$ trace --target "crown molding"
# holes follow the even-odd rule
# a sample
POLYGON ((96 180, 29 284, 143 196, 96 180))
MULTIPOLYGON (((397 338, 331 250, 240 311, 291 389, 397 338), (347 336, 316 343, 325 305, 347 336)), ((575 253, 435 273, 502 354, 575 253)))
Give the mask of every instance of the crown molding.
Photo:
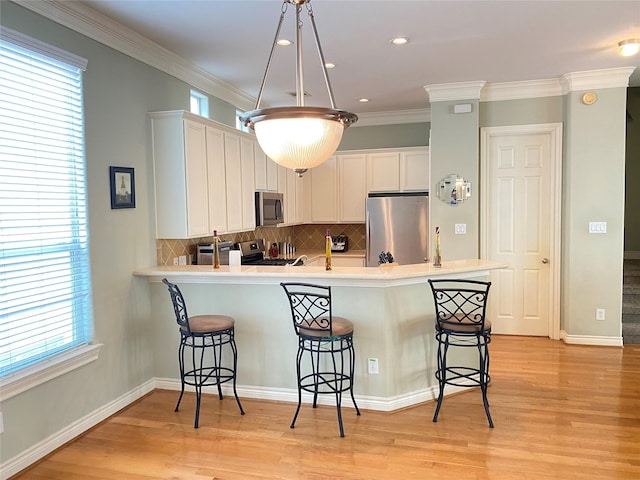
POLYGON ((362 113, 358 113, 358 121, 349 128, 354 128, 368 126, 400 124, 421 123, 426 123, 431 121, 431 108, 425 108, 423 109, 418 109, 399 111, 378 112, 362 113))
POLYGON ((559 96, 563 95, 561 81, 557 78, 547 79, 526 81, 495 83, 488 83, 482 90, 480 98, 481 102, 534 98, 554 96, 559 96))
POLYGON ((561 77, 561 81, 564 95, 574 91, 609 88, 624 88, 628 87, 629 78, 635 69, 635 67, 621 67, 617 68, 605 69, 567 73, 561 77))
POLYGON ((36 2, 27 0, 11 0, 15 3, 38 14, 155 68, 179 79, 201 90, 246 110, 254 109, 256 99, 232 85, 214 76, 172 52, 161 47, 145 37, 89 7, 82 2, 55 0, 41 0, 36 2))
POLYGON ((480 92, 487 82, 484 81, 473 81, 469 82, 465 82, 442 84, 424 86, 424 87, 428 94, 430 102, 445 101, 452 101, 465 100, 480 99, 480 92))

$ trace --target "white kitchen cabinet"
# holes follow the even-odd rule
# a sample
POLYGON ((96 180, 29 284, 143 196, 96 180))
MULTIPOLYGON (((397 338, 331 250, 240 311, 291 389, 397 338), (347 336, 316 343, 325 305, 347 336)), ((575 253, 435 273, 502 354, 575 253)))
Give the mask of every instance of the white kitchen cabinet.
POLYGON ((322 164, 308 171, 305 175, 311 175, 311 221, 315 223, 335 223, 338 218, 338 181, 337 158, 332 156, 322 164))
POLYGON ((273 192, 278 191, 278 164, 265 155, 260 146, 256 143, 256 151, 260 151, 265 156, 266 162, 267 184, 267 190, 273 192))
POLYGON ((255 137, 185 111, 150 112, 154 166, 154 182, 156 201, 156 237, 163 239, 181 239, 211 236, 214 229, 221 233, 251 230, 255 228, 255 137))
POLYGON ((278 165, 266 156, 256 139, 254 142, 255 168, 255 190, 260 191, 267 191, 274 192, 278 191, 277 169, 278 165))
POLYGON ((368 154, 367 167, 368 191, 373 192, 391 192, 400 190, 399 174, 400 168, 400 153, 396 151, 392 152, 384 152, 368 154))
POLYGON ((338 222, 345 223, 365 223, 366 194, 366 154, 338 155, 338 184, 339 188, 338 203, 338 222))
POLYGON ((267 159, 266 155, 262 150, 256 141, 254 144, 254 161, 255 189, 258 191, 268 191, 267 180, 267 159))
POLYGON ((228 231, 227 216, 226 171, 224 133, 217 129, 207 126, 206 129, 206 141, 208 168, 209 212, 209 232, 216 230, 221 233, 228 231))
POLYGON ((208 233, 209 225, 206 136, 204 125, 186 119, 181 115, 160 115, 151 117, 152 127, 152 142, 154 165, 154 175, 156 214, 156 237, 170 239, 199 237, 208 233))
POLYGON ((254 145, 255 141, 250 138, 242 137, 240 145, 241 167, 241 194, 242 216, 242 230, 251 230, 255 228, 255 194, 254 145))
POLYGON ((401 191, 424 191, 429 190, 430 171, 429 160, 429 149, 428 147, 420 149, 400 152, 400 187, 401 191))
POLYGON ((241 231, 243 227, 242 176, 241 163, 240 140, 240 135, 224 132, 226 175, 226 198, 228 225, 228 231, 241 231))
POLYGON ((369 192, 398 192, 421 191, 429 190, 429 147, 412 147, 408 148, 382 152, 367 153, 367 183, 369 192))
POLYGON ((278 192, 283 194, 284 202, 284 220, 283 225, 295 225, 303 222, 304 191, 303 180, 291 169, 279 165, 277 166, 278 178, 278 192))

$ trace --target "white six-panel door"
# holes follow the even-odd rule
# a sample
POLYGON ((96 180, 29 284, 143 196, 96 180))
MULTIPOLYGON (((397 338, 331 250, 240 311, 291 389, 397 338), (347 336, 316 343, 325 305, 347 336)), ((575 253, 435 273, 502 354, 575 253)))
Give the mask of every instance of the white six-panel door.
POLYGON ((510 264, 508 268, 491 272, 492 285, 489 297, 489 311, 494 333, 559 337, 559 302, 560 230, 559 226, 560 202, 561 124, 547 124, 510 127, 491 127, 482 129, 482 221, 482 258, 510 264))

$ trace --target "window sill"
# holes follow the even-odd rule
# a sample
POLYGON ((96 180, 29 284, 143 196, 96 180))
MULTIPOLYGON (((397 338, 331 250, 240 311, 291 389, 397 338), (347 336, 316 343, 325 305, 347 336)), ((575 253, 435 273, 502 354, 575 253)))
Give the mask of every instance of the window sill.
POLYGON ((14 396, 78 368, 96 360, 97 360, 102 344, 92 344, 79 347, 56 356, 1 379, 0 380, 0 402, 4 401, 14 396))

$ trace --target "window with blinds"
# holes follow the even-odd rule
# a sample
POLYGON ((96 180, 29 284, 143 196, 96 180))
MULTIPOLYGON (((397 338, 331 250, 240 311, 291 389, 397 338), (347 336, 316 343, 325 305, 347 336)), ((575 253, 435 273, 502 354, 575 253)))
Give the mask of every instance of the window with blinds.
POLYGON ((3 27, 0 31, 0 377, 5 377, 61 353, 86 344, 91 340, 93 323, 90 279, 83 121, 82 73, 86 66, 86 60, 3 27))

